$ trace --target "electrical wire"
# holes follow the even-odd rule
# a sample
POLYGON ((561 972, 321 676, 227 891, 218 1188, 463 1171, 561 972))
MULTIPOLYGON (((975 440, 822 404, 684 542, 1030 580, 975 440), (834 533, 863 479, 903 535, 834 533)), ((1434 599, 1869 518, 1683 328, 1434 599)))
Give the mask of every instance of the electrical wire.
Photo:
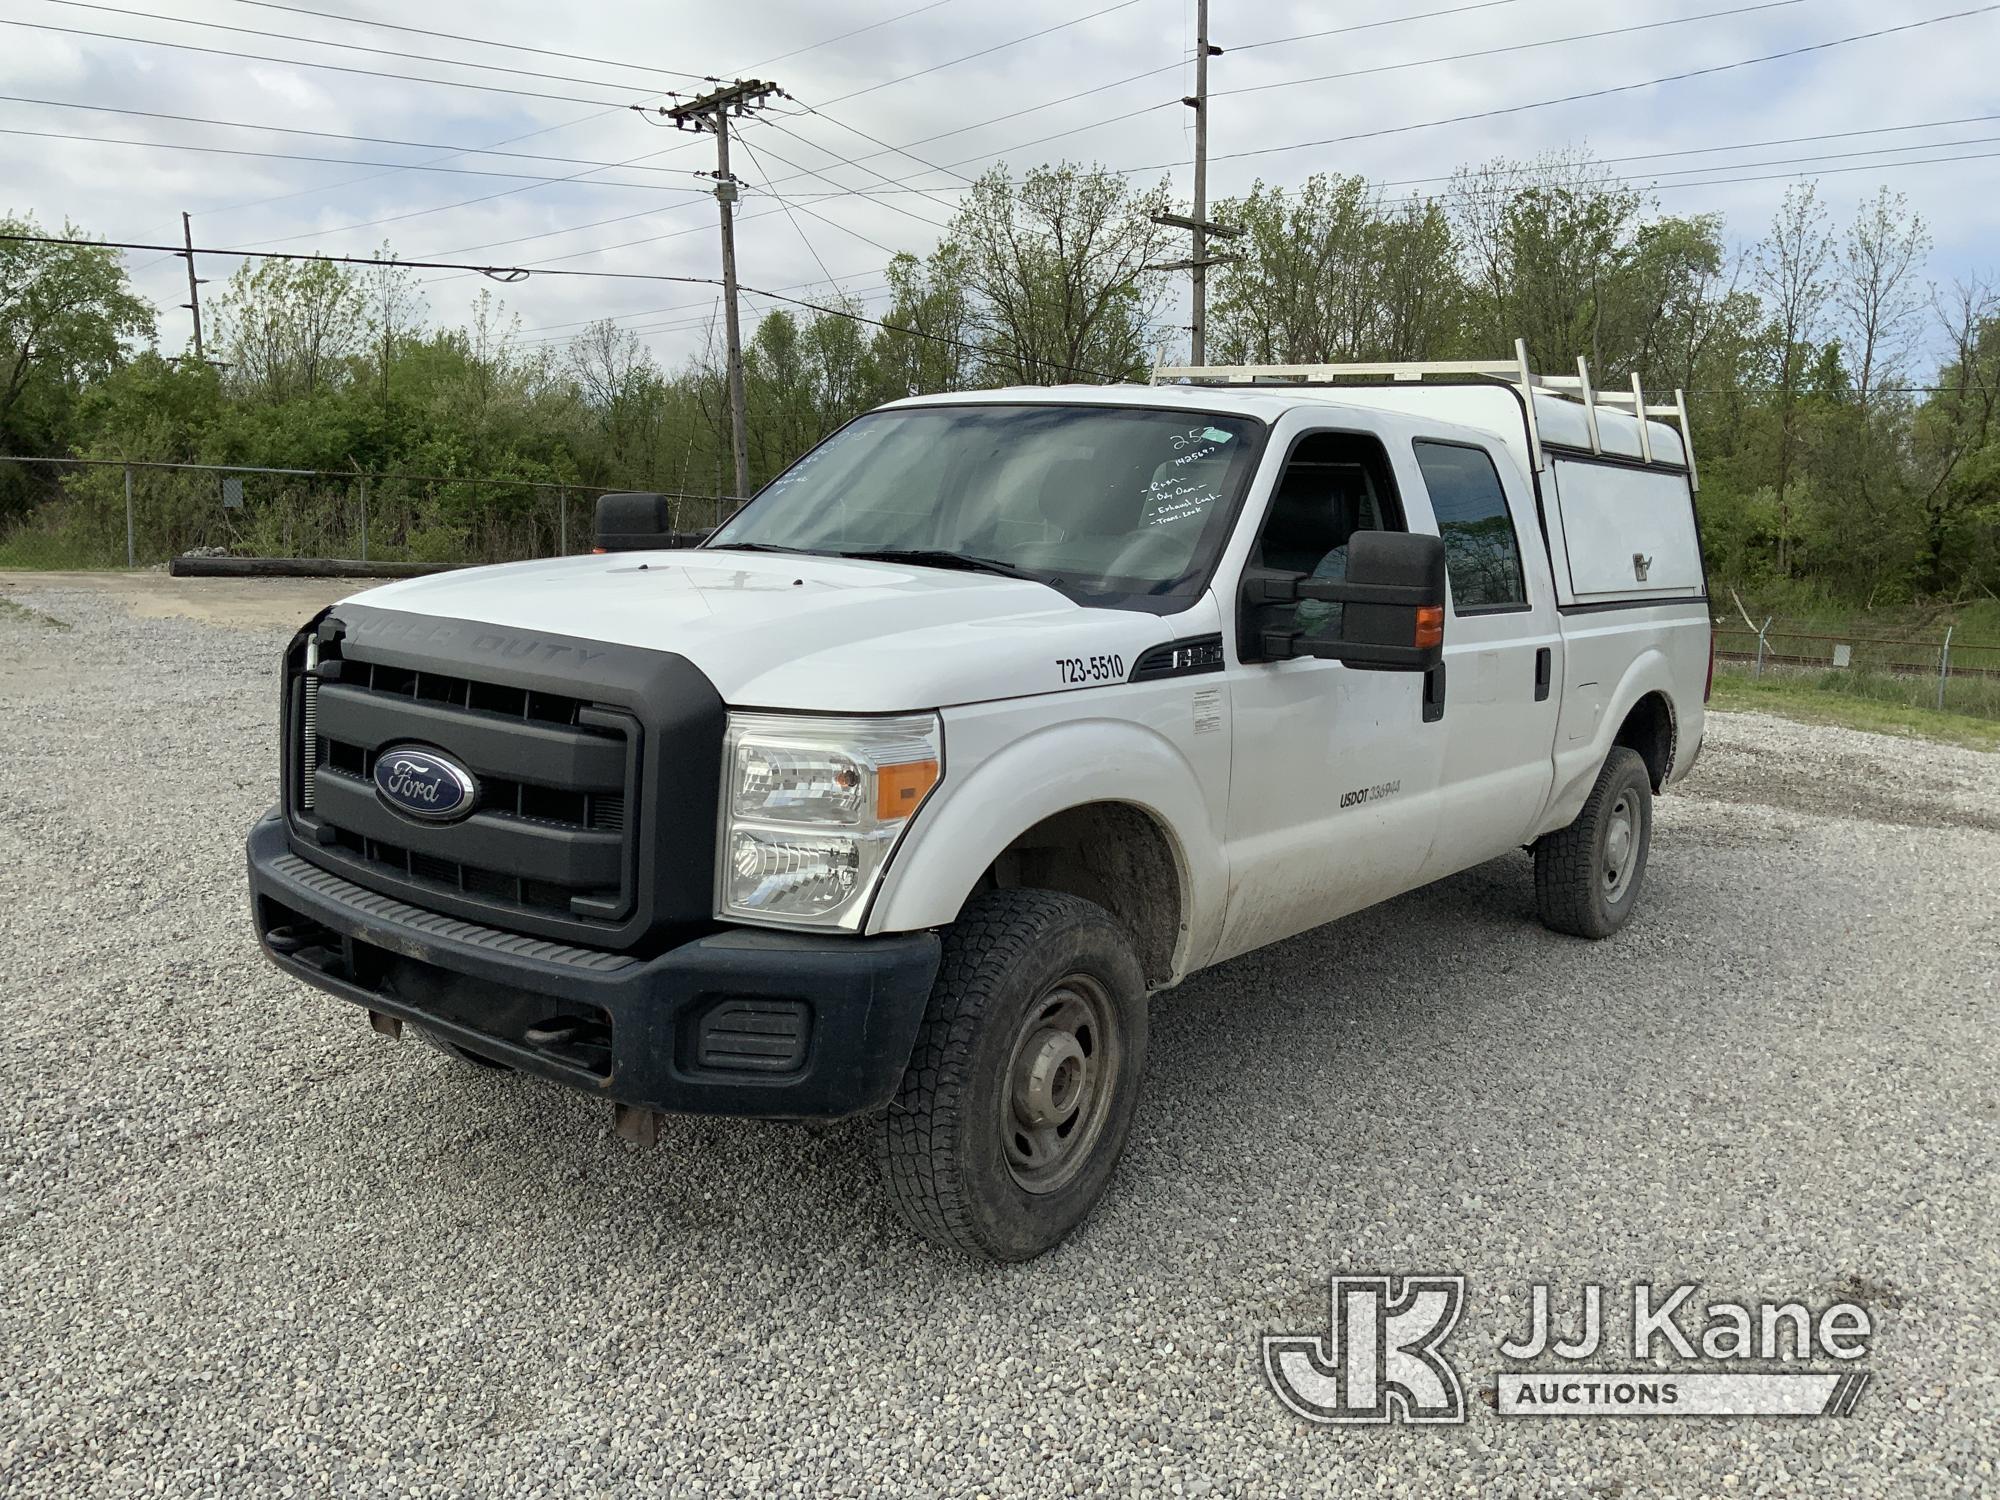
MULTIPOLYGON (((1387 136, 1522 113, 1531 110, 1596 99, 1814 53, 2000 10, 2000 3, 1983 6, 1755 56, 1638 81, 1524 103, 1308 141, 1210 155, 1209 162, 1244 159, 1387 136)), ((1178 161, 1140 167, 1116 169, 1123 176, 1173 169, 1186 164, 1178 161)))
MULTIPOLYGON (((800 240, 823 272, 827 284, 830 288, 835 286, 834 278, 817 249, 806 235, 788 203, 774 192, 773 196, 779 204, 800 240)), ((760 175, 769 177, 748 140, 739 135, 738 143, 750 157, 753 165, 760 175)), ((893 254, 887 247, 857 234, 856 238, 861 238, 878 250, 893 254)))
POLYGON ((866 95, 1028 42, 1138 4, 1142 0, 1117 0, 1115 3, 1042 29, 887 80, 824 101, 829 107, 866 95))
POLYGON ((1629 34, 1795 6, 1804 0, 1764 0, 1758 3, 1709 12, 1539 40, 1515 43, 1452 54, 1378 65, 1332 73, 1210 91, 1210 99, 1295 87, 1500 55, 1629 34))
MULTIPOLYGON (((454 155, 486 155, 551 164, 614 168, 622 164, 592 159, 506 151, 491 147, 476 147, 362 135, 272 124, 228 120, 168 112, 136 109, 99 104, 0 94, 0 102, 121 115, 130 117, 299 136, 361 144, 394 146, 418 150, 446 151, 454 155)), ((631 170, 676 174, 703 175, 686 169, 626 164, 631 170)), ((420 164, 398 164, 405 170, 415 170, 420 164)))
MULTIPOLYGON (((613 79, 590 78, 510 67, 506 65, 428 55, 234 25, 105 4, 98 0, 43 0, 47 3, 71 8, 238 34, 409 61, 500 73, 542 80, 616 89, 657 90, 656 84, 613 79)), ((700 81, 703 75, 674 70, 661 70, 689 80, 700 81)))
POLYGON ((465 80, 447 80, 325 62, 317 62, 155 39, 0 17, 0 24, 59 34, 109 40, 231 58, 438 86, 518 97, 623 108, 626 102, 511 88, 465 80))
MULTIPOLYGON (((118 138, 0 126, 0 135, 5 135, 168 151, 351 166, 373 167, 551 183, 573 181, 574 177, 553 177, 525 172, 364 161, 348 158, 118 138)), ((599 180, 589 185, 681 194, 708 195, 710 189, 657 183, 641 183, 599 180)))
POLYGON ((518 43, 500 42, 487 38, 432 30, 269 0, 234 0, 239 4, 410 34, 524 52, 567 60, 664 74, 696 81, 713 81, 706 75, 650 65, 569 53, 518 43))

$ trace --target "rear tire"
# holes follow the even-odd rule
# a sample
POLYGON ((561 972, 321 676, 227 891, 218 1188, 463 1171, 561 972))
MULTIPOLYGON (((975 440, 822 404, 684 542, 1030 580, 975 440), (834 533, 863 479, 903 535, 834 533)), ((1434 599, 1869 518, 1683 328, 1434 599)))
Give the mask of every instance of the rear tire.
POLYGON ((1626 924, 1637 904, 1648 858, 1652 820, 1651 785, 1646 763, 1634 749, 1615 745, 1574 823, 1537 841, 1534 848, 1537 902, 1542 922, 1554 931, 1596 940, 1610 936, 1626 924))
POLYGON ((911 1228, 940 1244, 999 1261, 1023 1261, 1049 1250, 1086 1217, 1107 1189, 1135 1113, 1147 1036, 1144 978, 1128 936, 1104 909, 1070 894, 1012 889, 976 896, 944 935, 943 960, 909 1064, 896 1097, 875 1123, 876 1157, 890 1200, 911 1228))

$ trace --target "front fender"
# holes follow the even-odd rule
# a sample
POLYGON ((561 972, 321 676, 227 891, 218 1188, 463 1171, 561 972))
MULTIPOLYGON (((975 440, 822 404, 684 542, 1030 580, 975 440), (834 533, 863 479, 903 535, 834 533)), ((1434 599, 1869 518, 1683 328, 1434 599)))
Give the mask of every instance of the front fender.
POLYGON ((1088 719, 1049 725, 1016 739, 997 724, 981 724, 976 710, 969 721, 947 719, 947 774, 893 860, 865 927, 869 934, 939 927, 953 922, 977 883, 998 855, 1025 831, 1054 814, 1096 802, 1131 805, 1155 820, 1174 855, 1179 888, 1180 920, 1173 961, 1175 979, 1197 966, 1213 948, 1220 928, 1227 883, 1225 856, 1199 778, 1179 748, 1157 730, 1126 720, 1088 719), (968 774, 959 775, 957 745, 968 740, 974 764, 968 774), (997 748, 981 757, 978 742, 991 736, 997 748))

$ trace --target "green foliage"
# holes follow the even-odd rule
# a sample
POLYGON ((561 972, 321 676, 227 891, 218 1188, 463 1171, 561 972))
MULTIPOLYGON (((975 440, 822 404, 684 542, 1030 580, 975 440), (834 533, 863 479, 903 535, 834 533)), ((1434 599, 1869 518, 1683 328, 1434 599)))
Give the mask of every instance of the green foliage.
MULTIPOLYGON (((1830 225, 1813 188, 1794 188, 1757 242, 1733 250, 1716 215, 1669 215, 1582 150, 1463 169, 1443 195, 1391 201, 1362 178, 1322 175, 1214 205, 1210 216, 1244 228, 1210 276, 1209 357, 1223 363, 1494 357, 1524 337, 1539 369, 1564 374, 1583 355, 1600 387, 1688 392, 1701 464, 1703 533, 1712 577, 1760 598, 1807 596, 1879 611, 1993 599, 2000 590, 2000 297, 1980 282, 1943 291, 1925 282, 1928 231, 1895 194, 1878 193, 1847 226, 1830 225)), ((360 539, 363 474, 372 554, 441 560, 534 553, 583 536, 594 487, 649 487, 692 497, 675 503, 690 526, 724 514, 733 482, 726 383, 716 339, 675 370, 608 319, 563 342, 524 340, 516 316, 488 289, 460 327, 436 326, 417 282, 384 245, 373 265, 249 261, 211 303, 210 347, 224 368, 153 352, 153 310, 132 295, 119 257, 68 232, 73 244, 0 247, 0 452, 330 471, 315 478, 247 477, 243 510, 222 512, 214 475, 135 470, 134 505, 141 554, 192 545, 350 550, 360 539)), ((748 333, 744 366, 753 488, 869 406, 910 394, 1020 383, 1140 377, 1179 315, 1180 277, 1149 268, 1186 253, 1184 233, 1153 222, 1171 203, 1165 184, 1138 190, 1117 174, 1066 163, 981 178, 931 253, 891 258, 888 308, 873 322, 851 303, 771 310, 748 333)), ((0 565, 45 559, 105 566, 124 560, 122 471, 0 466, 0 565)))

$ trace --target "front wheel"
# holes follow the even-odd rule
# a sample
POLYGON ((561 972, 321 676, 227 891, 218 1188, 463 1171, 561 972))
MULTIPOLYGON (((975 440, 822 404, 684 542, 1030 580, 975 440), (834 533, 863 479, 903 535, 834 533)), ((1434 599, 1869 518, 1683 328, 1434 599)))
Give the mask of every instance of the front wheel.
POLYGON ((1534 853, 1537 901, 1543 923, 1555 931, 1592 939, 1606 938, 1621 928, 1635 910, 1647 863, 1652 822, 1651 785, 1645 760, 1628 746, 1613 747, 1586 802, 1574 823, 1535 842, 1534 853))
POLYGON ((1000 1261, 1021 1261, 1048 1250, 1083 1220, 1103 1195, 1124 1146, 1136 1105, 1147 1037, 1144 980, 1127 934, 1101 907, 1055 891, 1010 890, 976 896, 944 936, 944 958, 898 1095, 876 1123, 877 1160, 890 1198, 909 1226, 939 1243, 1000 1261))

